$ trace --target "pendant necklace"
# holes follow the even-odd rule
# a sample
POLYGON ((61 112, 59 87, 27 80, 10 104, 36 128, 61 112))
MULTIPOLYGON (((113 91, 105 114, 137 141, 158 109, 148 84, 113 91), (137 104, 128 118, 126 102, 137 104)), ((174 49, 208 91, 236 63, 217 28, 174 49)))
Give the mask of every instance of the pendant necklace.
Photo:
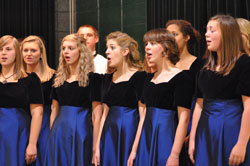
POLYGON ((4 79, 3 84, 6 84, 8 81, 7 80, 12 77, 15 73, 14 73, 11 75, 7 77, 5 77, 3 73, 1 73, 4 79))

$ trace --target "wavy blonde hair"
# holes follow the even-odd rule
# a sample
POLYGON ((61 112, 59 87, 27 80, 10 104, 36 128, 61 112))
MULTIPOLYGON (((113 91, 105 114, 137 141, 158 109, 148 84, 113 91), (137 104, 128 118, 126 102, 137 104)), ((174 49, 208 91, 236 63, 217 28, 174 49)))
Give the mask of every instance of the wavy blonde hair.
POLYGON ((237 18, 236 20, 239 25, 241 33, 247 37, 247 39, 246 48, 244 48, 246 52, 246 53, 250 54, 250 21, 247 20, 243 18, 237 18))
POLYGON ((106 42, 107 41, 111 39, 116 41, 119 46, 123 49, 128 48, 129 50, 129 52, 127 56, 126 55, 126 60, 129 66, 129 67, 133 67, 137 69, 138 70, 143 70, 143 65, 140 58, 140 54, 138 50, 138 43, 131 37, 128 34, 120 32, 120 31, 110 33, 106 38, 106 42))
MULTIPOLYGON (((23 47, 25 43, 36 43, 40 49, 41 55, 40 62, 39 62, 40 64, 42 75, 40 79, 41 79, 41 82, 43 82, 47 81, 51 78, 55 71, 48 66, 46 53, 46 49, 44 44, 41 38, 37 36, 33 35, 27 37, 22 41, 21 46, 21 55, 23 51, 23 47)), ((24 61, 24 58, 22 63, 23 63, 24 68, 25 72, 27 69, 27 65, 24 61)))
MULTIPOLYGON (((20 50, 20 45, 16 38, 10 35, 5 35, 0 38, 0 49, 1 49, 6 45, 12 42, 13 42, 13 46, 15 50, 15 56, 16 54, 15 61, 15 65, 14 69, 15 77, 13 77, 17 80, 21 78, 26 77, 27 75, 24 70, 23 67, 22 58, 20 50)), ((2 68, 0 64, 0 72, 2 72, 2 68)))
POLYGON ((58 87, 62 85, 69 77, 71 73, 70 74, 70 69, 64 58, 63 53, 62 44, 63 46, 64 41, 72 41, 77 43, 77 46, 79 50, 80 58, 79 56, 78 67, 78 74, 79 86, 84 87, 88 86, 89 80, 88 74, 94 70, 93 63, 93 57, 90 51, 87 47, 84 39, 79 36, 78 34, 74 33, 75 34, 70 34, 64 37, 61 43, 61 48, 59 61, 59 65, 57 70, 55 79, 53 87, 58 87))

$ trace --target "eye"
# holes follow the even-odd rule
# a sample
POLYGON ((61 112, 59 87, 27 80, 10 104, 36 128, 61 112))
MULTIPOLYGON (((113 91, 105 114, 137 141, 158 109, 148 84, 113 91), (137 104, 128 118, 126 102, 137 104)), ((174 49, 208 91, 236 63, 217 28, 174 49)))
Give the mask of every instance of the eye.
POLYGON ((12 48, 8 47, 5 49, 8 51, 12 50, 12 48))
POLYGON ((174 37, 175 35, 175 37, 179 35, 178 34, 174 32, 172 33, 174 37))
POLYGON ((110 47, 112 51, 113 50, 116 48, 113 46, 110 47))
POLYGON ((35 49, 31 49, 31 52, 34 53, 38 50, 35 49))
POLYGON ((88 37, 92 37, 94 35, 92 34, 87 34, 88 37))
POLYGON ((65 49, 65 47, 62 47, 63 52, 65 49))

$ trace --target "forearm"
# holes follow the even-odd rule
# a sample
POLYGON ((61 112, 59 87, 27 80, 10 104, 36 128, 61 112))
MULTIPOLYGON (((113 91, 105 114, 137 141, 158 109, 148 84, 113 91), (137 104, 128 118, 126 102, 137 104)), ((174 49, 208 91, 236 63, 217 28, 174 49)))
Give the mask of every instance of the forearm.
POLYGON ((59 110, 59 104, 56 100, 52 100, 51 112, 50 119, 50 130, 52 128, 54 121, 58 114, 59 110))
POLYGON ((106 109, 104 106, 104 109, 101 119, 99 127, 99 130, 97 135, 96 146, 95 144, 96 148, 95 146, 94 149, 99 148, 100 144, 100 141, 103 128, 106 118, 108 114, 109 110, 106 106, 106 109))
POLYGON ((187 131, 189 119, 189 117, 188 113, 186 113, 185 117, 181 117, 181 119, 179 119, 179 121, 176 131, 174 142, 172 147, 171 154, 176 155, 174 156, 179 157, 179 155, 183 146, 187 131))
POLYGON ((138 103, 139 107, 139 112, 140 118, 139 123, 138 125, 136 134, 134 142, 132 148, 131 152, 132 152, 136 153, 138 148, 139 141, 140 139, 143 126, 146 114, 146 105, 141 103, 141 102, 138 103))
POLYGON ((241 127, 238 140, 237 143, 241 144, 242 145, 247 146, 247 144, 249 140, 250 134, 249 135, 250 131, 250 123, 249 119, 250 115, 250 111, 248 112, 244 112, 242 118, 241 127))
POLYGON ((203 99, 197 99, 197 103, 196 101, 194 112, 193 111, 192 125, 190 133, 190 140, 194 141, 195 139, 196 130, 198 125, 199 120, 201 115, 203 104, 203 99))
POLYGON ((43 106, 39 106, 39 108, 35 108, 37 109, 32 113, 32 116, 30 128, 29 145, 30 144, 36 145, 37 143, 38 138, 40 133, 42 121, 43 113, 43 106))
POLYGON ((97 102, 94 102, 92 105, 93 111, 92 115, 93 131, 93 150, 95 153, 96 144, 99 131, 100 125, 102 114, 102 108, 103 108, 101 103, 97 102))

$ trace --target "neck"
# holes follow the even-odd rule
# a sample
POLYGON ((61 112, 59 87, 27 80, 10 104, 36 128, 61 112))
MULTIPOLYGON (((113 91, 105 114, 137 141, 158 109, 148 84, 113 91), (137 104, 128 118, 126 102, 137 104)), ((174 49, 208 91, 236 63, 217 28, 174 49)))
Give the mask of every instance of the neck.
POLYGON ((15 66, 13 63, 13 65, 7 66, 2 66, 1 73, 5 76, 13 75, 15 66))
POLYGON ((39 77, 41 75, 42 71, 40 63, 36 63, 38 64, 28 65, 26 65, 26 72, 30 73, 33 72, 35 72, 39 77))
POLYGON ((173 69, 174 65, 168 60, 164 60, 162 61, 158 64, 156 64, 157 68, 157 73, 160 73, 166 71, 170 71, 172 67, 173 69))
POLYGON ((124 61, 123 63, 116 68, 116 72, 118 75, 122 75, 130 71, 130 69, 128 63, 124 61))
POLYGON ((183 49, 180 49, 180 57, 179 55, 180 60, 182 60, 191 55, 188 50, 186 45, 183 49))
POLYGON ((77 64, 73 64, 69 66, 70 71, 70 75, 78 75, 78 62, 77 64))

